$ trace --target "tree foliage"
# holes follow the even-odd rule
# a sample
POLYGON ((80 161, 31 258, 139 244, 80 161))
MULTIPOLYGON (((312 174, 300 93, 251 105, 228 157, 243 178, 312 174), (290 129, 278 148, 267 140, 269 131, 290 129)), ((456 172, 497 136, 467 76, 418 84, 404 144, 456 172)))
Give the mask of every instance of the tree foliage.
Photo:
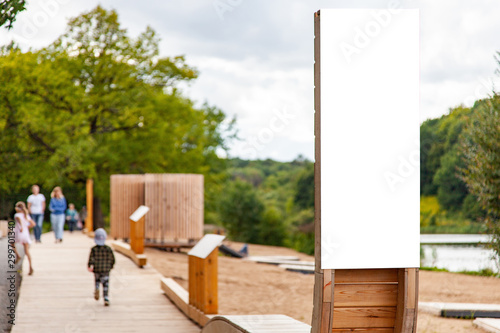
POLYGON ((460 177, 458 168, 463 167, 463 161, 457 147, 450 150, 443 155, 441 159, 440 167, 435 174, 433 182, 438 187, 437 198, 440 204, 445 210, 456 211, 460 210, 464 200, 468 193, 466 185, 460 177))
POLYGON ((491 98, 476 103, 468 125, 465 130, 461 147, 462 152, 464 156, 465 166, 462 170, 463 176, 463 180, 466 182, 470 192, 476 196, 480 204, 487 212, 487 217, 489 232, 494 236, 492 246, 500 260, 500 94, 494 93, 491 98))
POLYGON ((258 196, 256 189, 249 183, 238 179, 234 181, 229 182, 224 190, 219 202, 219 212, 222 224, 227 230, 232 240, 255 243, 261 243, 259 239, 259 226, 263 220, 264 205, 258 196))
POLYGON ((227 182, 219 197, 218 206, 218 213, 221 223, 228 231, 230 237, 242 241, 273 245, 285 245, 310 254, 314 252, 314 234, 311 228, 314 217, 314 182, 310 180, 313 175, 313 164, 301 157, 291 162, 279 162, 268 159, 251 161, 243 160, 237 158, 229 161, 227 182), (297 195, 300 191, 302 195, 297 195))
POLYGON ((25 0, 0 0, 0 26, 4 26, 8 29, 11 29, 18 13, 25 10, 25 0))
POLYGON ((294 203, 298 208, 302 209, 306 209, 314 207, 314 165, 312 164, 306 168, 302 170, 298 177, 296 184, 294 196, 294 203))
POLYGON ((109 176, 114 173, 177 172, 207 173, 221 164, 215 150, 225 149, 222 125, 225 114, 217 108, 206 105, 201 108, 195 108, 192 101, 182 95, 177 88, 180 82, 187 82, 197 77, 197 71, 186 64, 183 56, 163 57, 159 56, 159 38, 150 26, 136 38, 131 38, 120 25, 116 11, 109 11, 99 7, 70 20, 66 32, 50 45, 38 51, 22 52, 15 48, 5 48, 0 58, 0 152, 5 162, 0 167, 0 186, 2 190, 13 191, 33 183, 52 185, 64 183, 81 184, 88 178, 97 179, 97 189, 105 197, 109 187, 109 176))
POLYGON ((468 117, 472 109, 461 106, 458 107, 450 109, 450 112, 438 119, 433 119, 425 121, 421 126, 420 131, 421 148, 420 167, 421 165, 420 183, 421 195, 426 196, 437 195, 439 203, 444 209, 457 212, 462 209, 463 201, 468 196, 468 191, 466 186, 459 174, 459 169, 464 165, 458 148, 460 136, 468 117))

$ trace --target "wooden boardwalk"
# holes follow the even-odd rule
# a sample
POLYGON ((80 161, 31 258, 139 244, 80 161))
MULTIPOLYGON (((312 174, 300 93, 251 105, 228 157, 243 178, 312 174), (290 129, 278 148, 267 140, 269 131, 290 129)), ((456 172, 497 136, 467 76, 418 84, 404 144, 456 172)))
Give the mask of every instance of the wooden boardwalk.
POLYGON ((97 301, 93 298, 94 284, 93 274, 87 271, 87 262, 91 247, 95 245, 92 239, 79 232, 69 233, 65 231, 63 244, 54 244, 53 232, 42 235, 42 244, 32 244, 31 248, 32 252, 34 272, 33 276, 27 276, 28 266, 26 258, 23 267, 24 272, 16 314, 15 326, 11 329, 13 333, 32 332, 68 333, 99 332, 141 332, 154 333, 158 332, 181 333, 200 332, 200 328, 184 316, 165 296, 160 288, 161 275, 150 266, 140 269, 127 257, 115 252, 116 264, 110 275, 110 307, 104 307, 102 297, 97 301))

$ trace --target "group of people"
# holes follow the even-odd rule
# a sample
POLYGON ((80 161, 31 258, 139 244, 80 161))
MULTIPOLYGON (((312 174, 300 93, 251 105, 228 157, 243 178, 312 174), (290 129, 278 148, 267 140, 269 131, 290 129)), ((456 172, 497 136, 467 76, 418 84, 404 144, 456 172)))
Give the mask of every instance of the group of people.
MULTIPOLYGON (((27 199, 27 205, 22 201, 17 202, 15 206, 15 213, 14 218, 16 222, 15 231, 15 242, 23 245, 25 254, 28 259, 29 265, 29 275, 33 274, 32 260, 29 250, 29 245, 31 244, 30 229, 34 228, 35 241, 40 244, 45 210, 46 208, 46 200, 44 195, 40 193, 40 189, 38 185, 33 185, 31 189, 32 193, 27 199)), ((79 217, 74 204, 70 204, 67 208, 67 203, 61 188, 56 186, 51 193, 51 198, 49 204, 50 218, 55 237, 55 243, 62 242, 64 226, 66 219, 68 222, 69 230, 72 232, 75 228, 79 217)), ((16 264, 19 260, 20 256, 16 248, 14 248, 16 255, 16 264)))
MULTIPOLYGON (((15 231, 15 242, 23 245, 25 254, 28 260, 29 266, 29 271, 28 275, 32 275, 34 271, 32 264, 32 258, 28 248, 31 242, 29 229, 34 227, 35 241, 41 243, 41 238, 43 222, 46 205, 45 196, 40 193, 40 189, 38 185, 32 185, 32 193, 27 200, 28 206, 22 201, 17 202, 15 206, 15 213, 14 218, 16 222, 15 231)), ((94 273, 95 288, 94 293, 95 300, 99 300, 100 292, 100 287, 102 284, 102 292, 105 306, 109 306, 108 289, 109 291, 109 274, 115 263, 114 255, 112 249, 104 243, 107 237, 105 229, 100 228, 95 230, 94 237, 96 245, 91 250, 88 262, 88 270, 94 273)), ((65 221, 68 221, 69 230, 72 232, 79 219, 78 213, 75 209, 74 204, 69 204, 68 210, 66 200, 60 187, 55 187, 51 193, 51 198, 49 204, 50 218, 55 237, 55 243, 61 243, 63 239, 63 233, 65 221)), ((21 258, 15 246, 14 249, 16 256, 16 265, 21 258)))
MULTIPOLYGON (((63 238, 63 233, 65 222, 68 222, 68 227, 71 232, 76 229, 77 224, 79 221, 79 215, 75 208, 75 205, 71 203, 68 205, 61 188, 62 187, 56 186, 51 193, 51 198, 49 204, 50 218, 55 237, 55 242, 62 242, 63 238)), ((27 208, 31 218, 35 223, 34 229, 35 241, 37 242, 41 242, 41 236, 45 210, 46 208, 46 200, 44 195, 40 193, 39 185, 32 185, 32 193, 27 200, 28 205, 27 208)))

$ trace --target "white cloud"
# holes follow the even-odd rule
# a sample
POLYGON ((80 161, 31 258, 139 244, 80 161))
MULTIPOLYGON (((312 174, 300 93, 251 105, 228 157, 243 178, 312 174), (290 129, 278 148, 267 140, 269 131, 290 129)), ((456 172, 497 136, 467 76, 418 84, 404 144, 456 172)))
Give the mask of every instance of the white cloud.
MULTIPOLYGON (((200 103, 205 101, 220 108, 230 116, 237 115, 240 137, 248 143, 267 130, 276 110, 286 109, 297 115, 281 131, 273 133, 273 140, 259 145, 258 158, 292 159, 301 153, 312 160, 314 156, 313 111, 313 13, 322 8, 368 7, 387 8, 389 0, 361 0, 354 3, 341 0, 318 1, 283 0, 267 1, 261 0, 221 1, 232 4, 232 8, 221 17, 214 6, 215 0, 170 1, 150 0, 141 3, 129 0, 42 0, 28 3, 28 10, 20 15, 12 32, 0 28, 0 42, 7 44, 14 35, 25 49, 45 47, 64 31, 68 19, 101 4, 106 9, 116 8, 123 26, 135 37, 150 24, 162 40, 160 47, 162 56, 186 55, 187 63, 200 69, 200 78, 183 90, 187 95, 200 103), (28 30, 32 25, 37 29, 33 34, 28 30)), ((482 98, 487 95, 486 82, 491 81, 497 65, 493 59, 494 52, 499 51, 498 37, 500 30, 500 3, 492 0, 462 1, 401 0, 402 8, 419 8, 421 15, 421 120, 442 116, 450 108, 462 103, 469 104, 473 97, 482 98)), ((234 142, 231 156, 244 155, 242 146, 234 142)))

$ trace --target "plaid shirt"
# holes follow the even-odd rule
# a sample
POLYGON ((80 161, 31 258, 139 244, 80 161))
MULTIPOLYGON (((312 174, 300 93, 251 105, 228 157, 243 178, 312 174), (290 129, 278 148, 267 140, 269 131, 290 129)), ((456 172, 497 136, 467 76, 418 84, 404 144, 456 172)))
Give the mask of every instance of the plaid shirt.
POLYGON ((93 266, 93 273, 108 273, 113 267, 115 262, 115 258, 112 250, 109 246, 105 245, 101 246, 95 245, 91 250, 88 263, 88 267, 93 266))

